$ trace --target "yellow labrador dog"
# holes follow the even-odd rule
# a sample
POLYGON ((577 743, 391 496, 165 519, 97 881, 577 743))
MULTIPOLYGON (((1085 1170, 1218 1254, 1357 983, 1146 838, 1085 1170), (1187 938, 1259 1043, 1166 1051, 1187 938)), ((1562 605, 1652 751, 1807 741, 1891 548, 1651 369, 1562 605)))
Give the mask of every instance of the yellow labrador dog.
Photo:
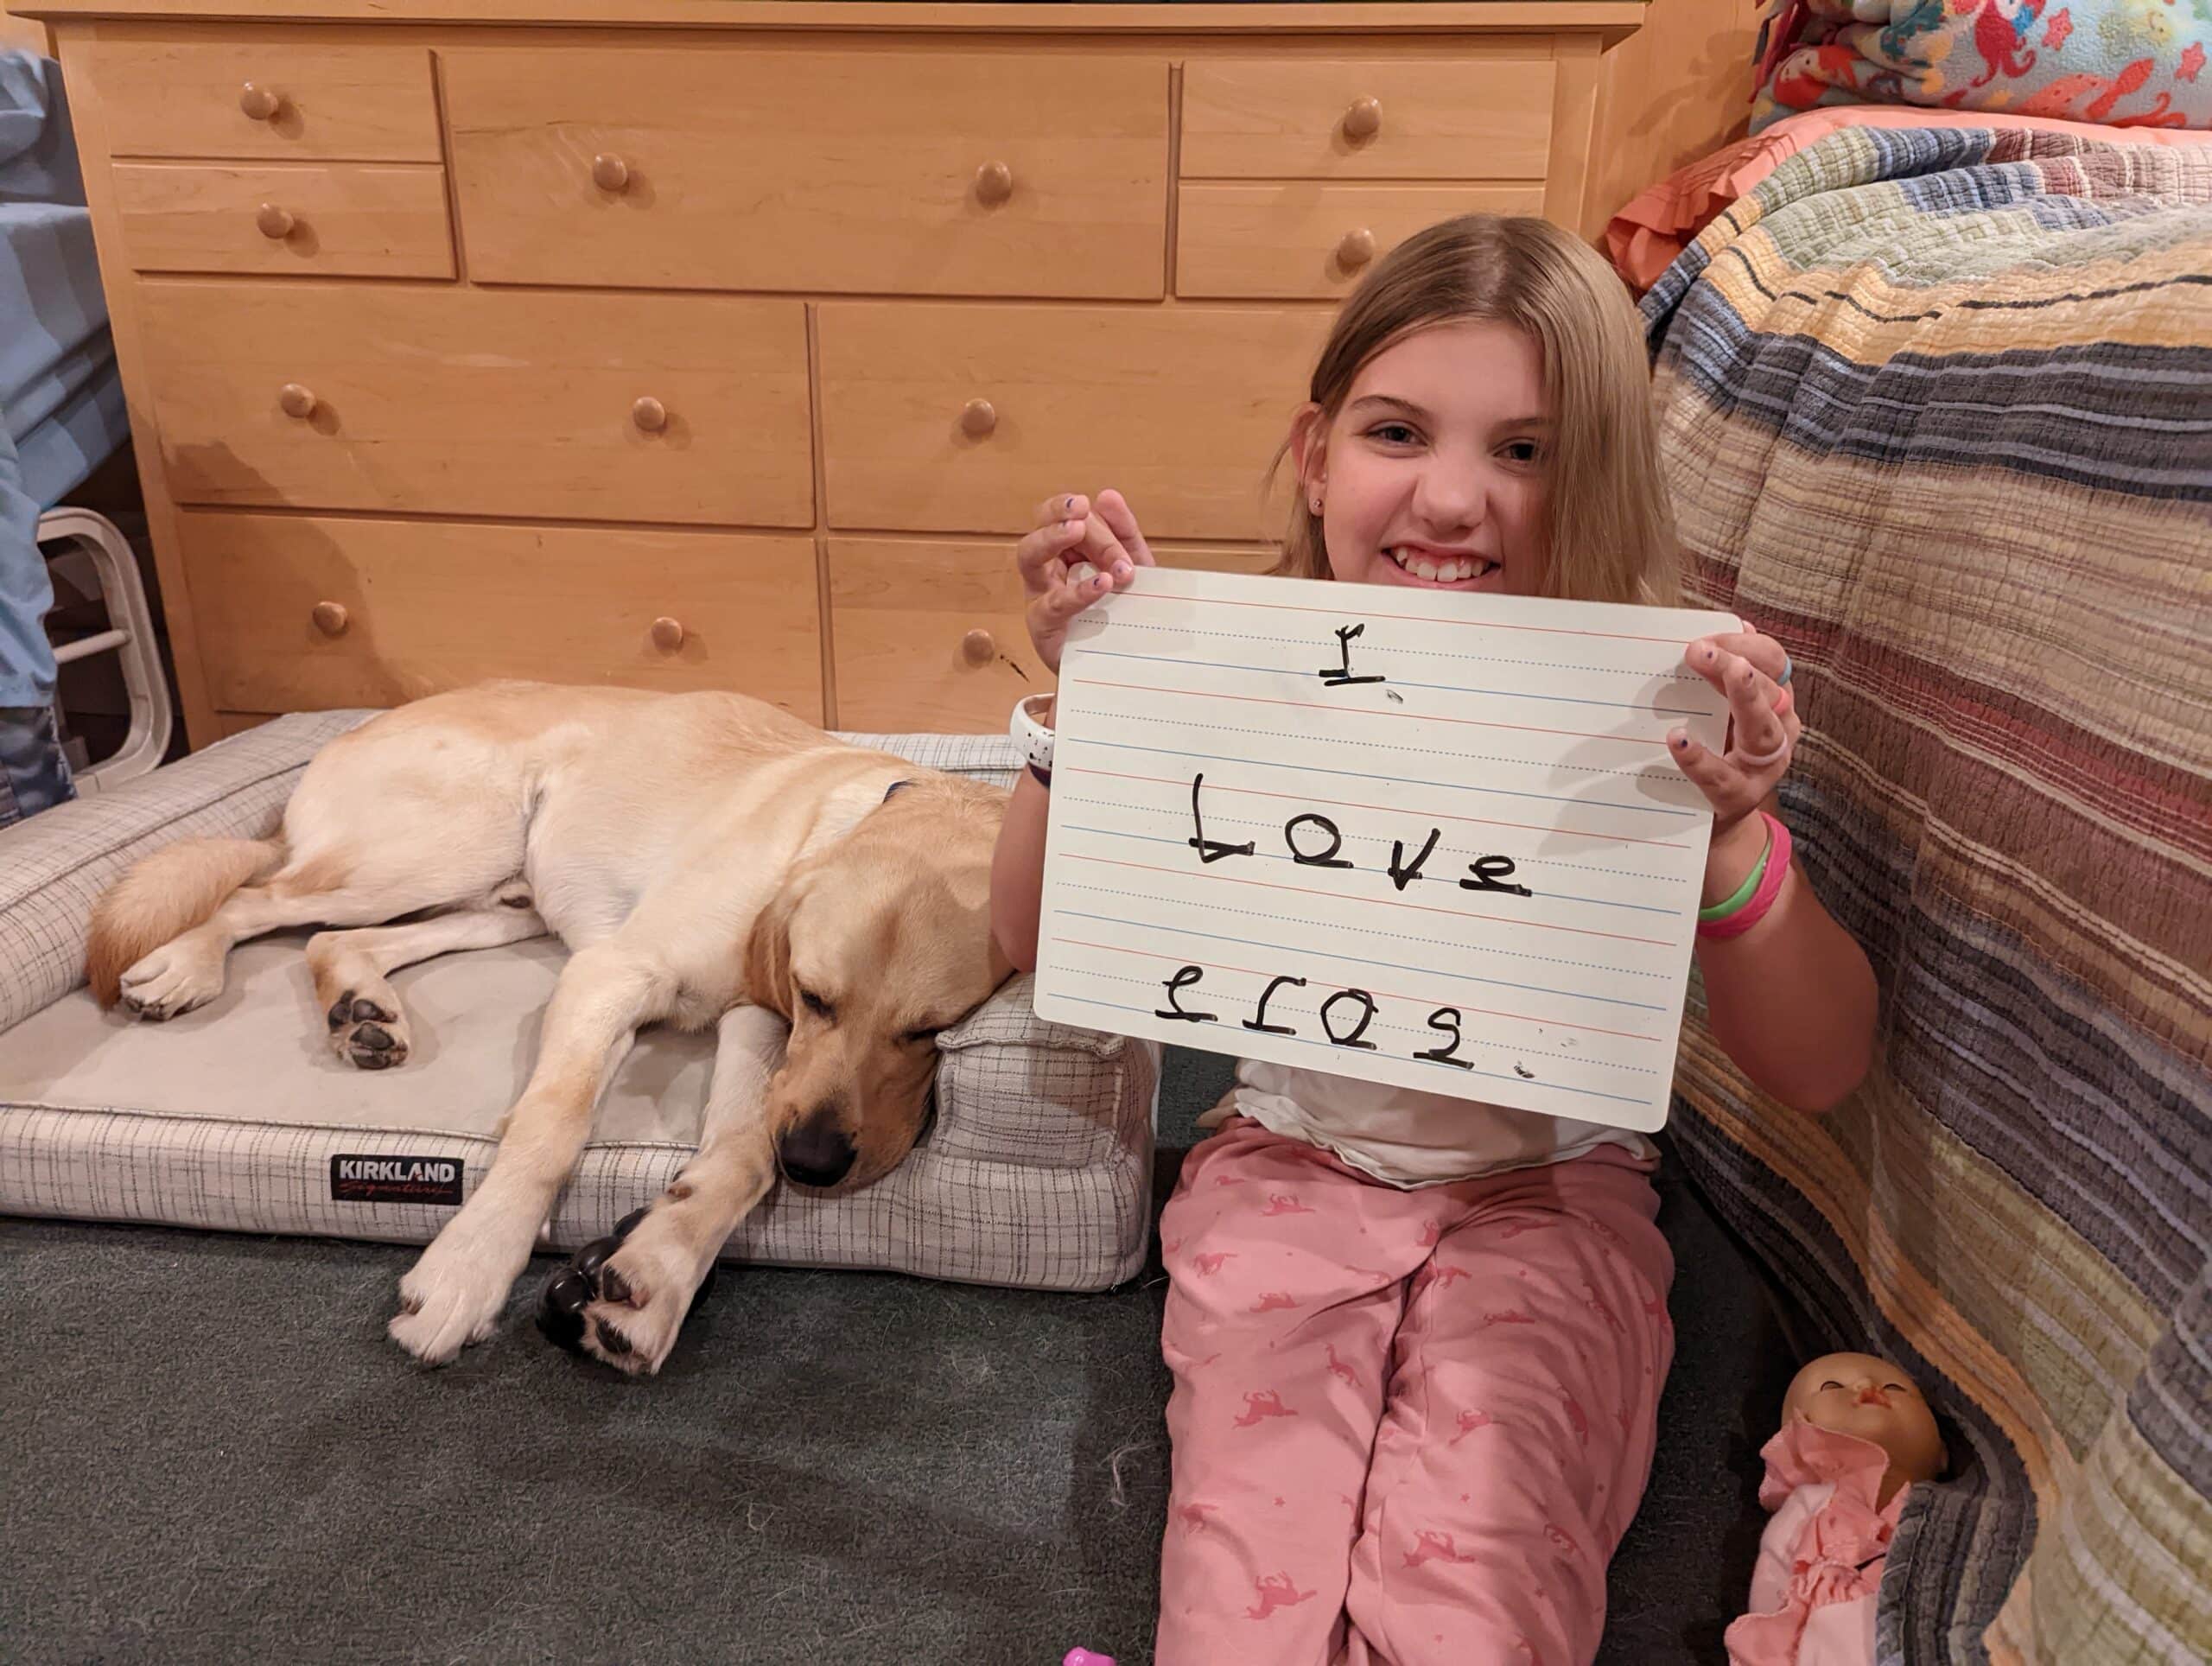
POLYGON ((442 1364, 488 1334, 585 1142, 601 1091, 645 1023, 719 1028, 716 1059, 698 1154, 619 1244, 594 1244, 566 1274, 568 1339, 627 1371, 657 1371, 717 1250, 780 1173, 799 1185, 867 1184, 896 1166, 919 1135, 937 1060, 933 1036, 982 1003, 1010 971, 988 925, 988 873, 1005 792, 847 743, 753 698, 497 683, 433 696, 385 712, 322 748, 303 773, 276 839, 186 841, 137 864, 97 906, 86 970, 99 999, 153 1021, 187 1012, 219 994, 232 945, 269 930, 320 924, 306 949, 334 1050, 359 1068, 404 1065, 410 1022, 386 974, 434 955, 554 933, 572 951, 548 1008, 533 1072, 508 1115, 490 1172, 402 1280, 391 1337, 423 1361, 442 1364))

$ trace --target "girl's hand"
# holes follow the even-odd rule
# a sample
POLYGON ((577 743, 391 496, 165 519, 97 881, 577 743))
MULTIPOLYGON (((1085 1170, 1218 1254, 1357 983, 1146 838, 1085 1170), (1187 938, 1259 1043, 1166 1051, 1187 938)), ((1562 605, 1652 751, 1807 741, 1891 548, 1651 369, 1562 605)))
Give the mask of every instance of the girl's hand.
POLYGON ((1670 751, 1681 768, 1700 788, 1714 809, 1714 838, 1758 809, 1788 769, 1802 728, 1790 692, 1776 680, 1787 673, 1789 658, 1779 643, 1747 626, 1744 633, 1719 634, 1696 639, 1687 648, 1683 662, 1727 697, 1732 724, 1726 752, 1714 755, 1679 727, 1669 734, 1670 751))
POLYGON ((1127 588, 1137 567, 1156 564, 1129 507, 1118 490, 1102 491, 1095 506, 1081 494, 1058 494, 1039 505, 1037 525, 1016 544, 1016 559, 1025 588, 1025 615, 1032 642, 1046 669, 1057 674, 1068 625, 1081 611, 1115 590, 1127 588))

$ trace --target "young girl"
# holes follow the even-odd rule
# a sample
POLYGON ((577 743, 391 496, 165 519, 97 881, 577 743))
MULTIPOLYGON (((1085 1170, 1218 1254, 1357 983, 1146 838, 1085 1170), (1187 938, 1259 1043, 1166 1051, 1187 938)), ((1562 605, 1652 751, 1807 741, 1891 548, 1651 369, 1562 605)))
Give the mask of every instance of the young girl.
MULTIPOLYGON (((1161 1218, 1173 1469, 1157 1651, 1160 1666, 1272 1666, 1589 1662, 1602 1635, 1607 1562, 1640 1501, 1671 1351, 1669 1250, 1656 1226, 1655 1147, 1639 1134, 1248 1059, 1161 1218)), ((1277 573, 1354 582, 1663 605, 1676 601, 1676 550, 1656 459, 1644 346, 1625 291, 1595 252, 1540 220, 1471 215, 1434 226, 1395 248, 1344 305, 1286 444, 1300 489, 1277 573)), ((1854 1087, 1868 1065, 1876 1008, 1871 969, 1790 862, 1772 796, 1799 732, 1780 645, 1751 631, 1688 644, 1686 663, 1727 696, 1733 734, 1719 755, 1675 732, 1671 752, 1715 813, 1697 951, 1716 1038, 1760 1088, 1794 1108, 1823 1110, 1854 1087)), ((1053 498, 1017 550, 1034 645, 1055 671, 1068 621, 1153 560, 1128 504, 1111 493, 1053 498)), ((1034 966, 1050 768, 1033 768, 1017 785, 994 863, 994 930, 1017 967, 1034 966)))

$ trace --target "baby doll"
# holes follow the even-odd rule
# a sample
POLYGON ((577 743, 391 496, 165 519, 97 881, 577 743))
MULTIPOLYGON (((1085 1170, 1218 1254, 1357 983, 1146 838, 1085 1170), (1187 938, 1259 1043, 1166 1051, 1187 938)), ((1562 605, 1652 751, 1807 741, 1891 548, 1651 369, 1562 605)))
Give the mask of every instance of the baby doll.
POLYGON ((1888 1362, 1866 1355, 1839 1353, 1815 1359, 1796 1374, 1784 1399, 1783 1427, 1761 1451, 1767 1467, 1759 1500, 1774 1516, 1763 1535, 1748 1612, 1731 1624, 1726 1635, 1730 1666, 1866 1666, 1873 1660, 1875 1601, 1884 1564, 1909 1485, 1936 1477, 1948 1461, 1931 1411, 1909 1377, 1888 1362))

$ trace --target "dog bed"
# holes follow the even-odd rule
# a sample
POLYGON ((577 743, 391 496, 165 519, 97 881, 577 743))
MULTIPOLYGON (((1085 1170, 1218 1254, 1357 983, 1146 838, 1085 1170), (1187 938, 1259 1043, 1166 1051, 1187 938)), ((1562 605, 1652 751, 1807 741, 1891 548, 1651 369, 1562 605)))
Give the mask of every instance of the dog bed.
MULTIPOLYGON (((362 1073, 329 1050, 297 932, 244 943, 232 953, 226 991, 210 1005, 158 1027, 102 1012, 81 982, 84 944, 93 901, 131 863, 167 843, 190 836, 267 836, 315 750, 374 713, 346 710, 284 716, 91 799, 60 806, 0 834, 0 1212, 416 1243, 428 1242, 489 1168, 499 1121, 519 1091, 535 1055, 538 1023, 566 953, 553 938, 446 957, 395 972, 419 1040, 402 1070, 362 1073)), ((907 1160, 881 1181, 847 1192, 810 1194, 779 1186, 728 1241, 726 1258, 773 1264, 881 1269, 971 1282, 1054 1289, 1102 1289, 1135 1274, 1146 1256, 1159 1052, 1148 1044, 1044 1022, 1032 1013, 1029 979, 1018 976, 940 1040, 934 1121, 907 1160)), ((581 1164, 556 1207, 545 1247, 570 1249, 609 1232, 620 1217, 658 1195, 695 1148, 712 1062, 713 1037, 647 1030, 610 1086, 581 1164)), ((928 765, 1009 785, 1018 761, 1004 736, 845 735, 928 765)))

